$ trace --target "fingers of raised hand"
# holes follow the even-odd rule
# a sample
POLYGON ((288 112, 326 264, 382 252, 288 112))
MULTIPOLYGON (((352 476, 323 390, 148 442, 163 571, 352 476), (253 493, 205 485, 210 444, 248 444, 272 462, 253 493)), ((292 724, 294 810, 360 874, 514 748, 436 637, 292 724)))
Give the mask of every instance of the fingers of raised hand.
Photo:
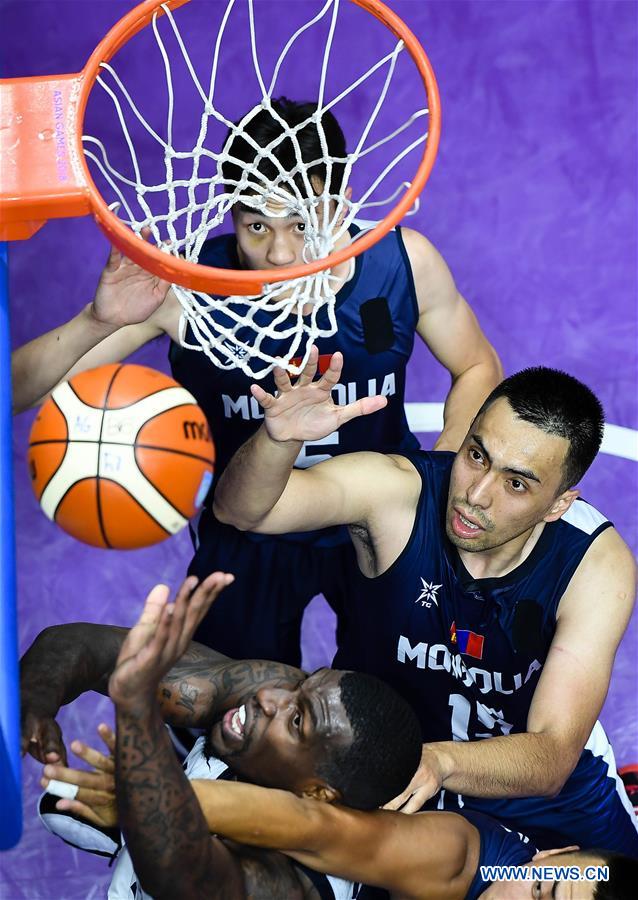
POLYGON ((339 381, 341 375, 343 364, 343 356, 341 352, 335 352, 332 356, 328 367, 317 383, 317 386, 329 393, 339 381))
POLYGON ((137 624, 142 625, 154 626, 158 623, 164 608, 169 600, 170 592, 169 587, 163 584, 159 584, 152 588, 147 596, 143 610, 137 624))
POLYGON ((113 245, 111 244, 105 268, 107 271, 112 272, 116 271, 119 267, 122 261, 122 253, 113 245))
POLYGON ((57 794, 57 786, 50 783, 55 782, 77 787, 78 791, 73 799, 79 799, 85 802, 93 802, 92 798, 93 794, 101 804, 112 801, 115 789, 114 775, 106 772, 81 770, 58 765, 47 764, 44 768, 41 784, 46 789, 52 787, 51 793, 57 794))
POLYGON ((101 723, 98 727, 98 732, 101 738, 112 755, 115 753, 116 745, 116 736, 114 731, 106 723, 101 723))
POLYGON ((342 407, 338 407, 337 415, 339 427, 354 418, 371 414, 383 408, 387 405, 387 398, 380 396, 375 396, 371 397, 366 397, 342 407))
POLYGON ((112 798, 110 803, 102 806, 96 805, 95 810, 90 806, 78 800, 61 799, 56 804, 56 809, 63 812, 68 812, 85 819, 100 827, 112 827, 118 824, 116 804, 112 798))
POLYGON ((264 410, 269 409, 275 401, 276 399, 273 395, 265 391, 260 385, 252 384, 250 387, 251 394, 257 401, 264 410))
POLYGON ((118 659, 118 663, 138 653, 140 649, 146 645, 155 633, 167 603, 170 594, 168 586, 159 584, 155 586, 148 594, 141 615, 137 622, 129 632, 121 648, 118 659))
POLYGON ((196 587, 187 603, 186 614, 181 623, 177 652, 181 656, 185 651, 197 627, 206 615, 210 608, 224 588, 234 581, 234 576, 228 573, 214 572, 205 579, 196 587))
POLYGON ((316 345, 313 345, 310 350, 309 359, 299 375, 295 383, 295 387, 301 387, 312 382, 316 374, 319 354, 316 345))
POLYGON ((105 755, 99 751, 92 748, 81 742, 76 740, 71 743, 71 749, 76 756, 82 759, 91 766, 96 769, 103 772, 112 774, 115 769, 114 760, 109 756, 105 755))
POLYGON ((283 368, 278 366, 273 369, 273 374, 275 385, 279 393, 282 394, 286 393, 292 390, 292 386, 290 376, 288 372, 283 368))

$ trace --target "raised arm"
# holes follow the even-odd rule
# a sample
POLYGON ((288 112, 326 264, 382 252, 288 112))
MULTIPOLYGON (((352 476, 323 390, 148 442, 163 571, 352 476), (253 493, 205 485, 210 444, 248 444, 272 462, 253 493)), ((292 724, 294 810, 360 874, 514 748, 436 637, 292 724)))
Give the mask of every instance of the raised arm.
POLYGON ((434 449, 457 451, 462 443, 476 413, 489 393, 504 378, 499 358, 484 334, 471 308, 459 292, 447 265, 433 245, 422 234, 404 227, 401 231, 412 269, 419 310, 417 331, 435 357, 450 373, 452 384, 444 405, 444 427, 434 449))
POLYGON ((413 467, 402 458, 373 453, 353 453, 334 458, 307 469, 292 469, 303 441, 323 437, 354 417, 371 413, 386 404, 384 397, 366 398, 341 408, 331 400, 331 389, 338 381, 342 365, 341 353, 334 354, 328 369, 320 379, 313 381, 317 363, 315 348, 308 365, 294 386, 282 370, 276 373, 277 396, 270 395, 257 385, 252 386, 253 394, 264 409, 264 424, 235 454, 222 476, 215 492, 214 506, 216 517, 240 529, 272 534, 311 530, 341 524, 349 525, 363 572, 370 575, 379 574, 394 560, 404 545, 411 529, 410 509, 415 510, 420 490, 420 479, 413 467))
POLYGON ((560 791, 577 763, 607 694, 615 653, 630 618, 636 592, 635 563, 631 553, 616 531, 610 528, 601 534, 589 549, 562 598, 557 612, 557 627, 528 715, 527 732, 470 742, 442 742, 425 745, 422 764, 409 787, 393 806, 413 795, 407 810, 415 810, 440 787, 476 796, 491 797, 554 796, 560 791))
POLYGON ((13 412, 18 413, 40 402, 61 381, 80 371, 124 358, 148 341, 166 332, 176 337, 179 317, 177 302, 168 284, 125 258, 113 247, 98 283, 94 299, 77 315, 62 325, 16 349, 12 355, 13 412))
MULTIPOLYGON (((29 752, 41 762, 67 761, 60 728, 54 720, 59 708, 90 689, 106 694, 108 680, 128 631, 114 626, 74 623, 44 629, 21 659, 22 752, 29 752)), ((204 646, 191 642, 181 659, 166 676, 159 689, 159 700, 164 718, 172 723, 194 726, 206 725, 214 713, 226 703, 230 706, 261 682, 279 678, 293 682, 299 678, 298 671, 277 663, 234 661, 204 646)), ((189 606, 190 617, 197 613, 198 603, 218 595, 231 577, 219 572, 211 575, 194 590, 197 581, 191 577, 184 582, 178 593, 178 601, 184 605, 192 593, 198 602, 189 606)))
POLYGON ((459 815, 436 812, 409 816, 385 811, 363 812, 296 796, 288 792, 229 782, 193 781, 192 785, 211 831, 245 844, 279 850, 313 869, 355 881, 382 887, 404 897, 463 898, 475 873, 479 852, 479 836, 475 828, 459 815))
POLYGON ((197 623, 211 605, 212 595, 203 598, 194 593, 190 602, 167 604, 169 589, 159 585, 149 594, 140 622, 128 633, 109 683, 109 693, 116 706, 117 735, 115 756, 116 770, 116 792, 120 823, 137 877, 144 890, 158 900, 173 900, 178 897, 188 900, 236 900, 256 896, 267 898, 293 897, 300 894, 300 885, 293 869, 281 856, 265 861, 255 854, 228 847, 219 839, 210 837, 207 825, 196 798, 176 758, 155 699, 161 679, 184 651, 197 623), (198 605, 197 616, 189 619, 192 604, 198 605))

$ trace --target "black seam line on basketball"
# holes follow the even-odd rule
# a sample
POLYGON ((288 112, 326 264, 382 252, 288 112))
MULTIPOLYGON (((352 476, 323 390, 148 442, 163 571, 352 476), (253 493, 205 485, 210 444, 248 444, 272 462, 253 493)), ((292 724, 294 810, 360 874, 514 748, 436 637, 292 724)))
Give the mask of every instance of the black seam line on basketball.
MULTIPOLYGON (((94 444, 100 446, 103 444, 126 448, 129 447, 135 451, 138 449, 144 449, 162 451, 168 453, 202 461, 210 465, 214 465, 213 461, 208 457, 193 453, 177 449, 160 446, 145 444, 122 444, 112 441, 98 442, 100 441, 76 441, 85 445, 94 444)), ((29 447, 41 446, 51 444, 68 444, 77 442, 58 439, 53 439, 48 441, 43 441, 33 442, 29 447)))
MULTIPOLYGON (((49 477, 40 494, 38 500, 39 504, 49 484, 65 460, 68 451, 69 441, 69 433, 68 424, 65 416, 59 405, 51 395, 51 399, 63 418, 67 433, 67 437, 63 440, 56 440, 55 443, 64 443, 67 447, 62 458, 54 470, 49 477)), ((38 444, 48 443, 44 441, 42 442, 37 442, 29 445, 29 449, 38 444)))
POLYGON ((209 464, 210 465, 214 465, 213 461, 209 458, 198 454, 166 447, 144 444, 134 444, 136 445, 131 445, 136 452, 139 449, 160 451, 189 458, 198 460, 209 464))
MULTIPOLYGON (((121 482, 105 477, 102 480, 116 485, 123 490, 140 509, 168 536, 172 536, 174 533, 165 528, 157 518, 144 506, 141 503, 121 482)), ((188 521, 188 517, 183 514, 157 487, 154 483, 149 482, 153 488, 166 502, 170 507, 174 510, 184 519, 188 521)))
MULTIPOLYGON (((62 503, 66 497, 75 486, 87 481, 92 481, 92 476, 87 476, 76 481, 67 488, 64 493, 59 499, 56 508, 53 519, 57 525, 58 512, 62 503)), ((106 539, 102 531, 101 532, 101 536, 105 541, 109 549, 113 549, 106 539)))
MULTIPOLYGON (((96 476, 96 483, 100 481, 107 482, 115 485, 122 489, 131 500, 164 532, 169 536, 173 534, 164 527, 149 510, 142 506, 135 496, 122 484, 114 479, 96 476)), ((71 485, 60 499, 56 511, 62 501, 73 487, 81 482, 91 480, 91 478, 82 478, 71 485)), ((169 504, 174 509, 184 518, 183 514, 153 485, 155 489, 169 504)), ((102 536, 109 549, 114 549, 113 545, 109 542, 104 532, 102 530, 102 536)))
MULTIPOLYGON (((114 407, 108 411, 116 411, 122 409, 126 409, 134 405, 147 397, 153 396, 172 387, 171 385, 165 385, 145 395, 136 400, 121 406, 114 407)), ((70 382, 68 382, 69 386, 80 402, 87 407, 95 409, 104 409, 103 406, 93 404, 86 401, 78 395, 76 391, 72 387, 70 382)), ((107 391, 110 391, 115 376, 125 365, 120 364, 112 379, 107 391)))
POLYGON ((102 412, 102 416, 98 438, 98 461, 96 477, 97 505, 98 522, 103 539, 109 548, 112 549, 111 543, 107 537, 104 520, 102 513, 101 494, 101 478, 100 474, 101 456, 100 452, 101 448, 105 414, 107 407, 108 399, 115 380, 123 365, 119 364, 115 370, 109 382, 103 399, 102 412))
MULTIPOLYGON (((171 411, 184 408, 189 406, 193 407, 197 407, 197 404, 192 400, 190 401, 186 401, 162 410, 154 414, 144 421, 144 422, 140 427, 137 433, 138 434, 151 422, 155 419, 171 411)), ((210 427, 207 420, 205 421, 210 431, 210 427)))

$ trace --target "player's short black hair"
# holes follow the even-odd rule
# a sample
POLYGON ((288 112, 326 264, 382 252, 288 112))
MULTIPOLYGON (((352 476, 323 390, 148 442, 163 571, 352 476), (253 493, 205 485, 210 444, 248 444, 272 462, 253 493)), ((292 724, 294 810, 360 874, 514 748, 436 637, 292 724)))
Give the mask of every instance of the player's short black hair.
POLYGON ((563 463, 563 475, 559 493, 578 483, 593 461, 601 445, 604 426, 604 410, 599 400, 587 386, 574 377, 560 370, 540 366, 525 369, 505 379, 491 393, 479 411, 479 416, 499 398, 504 397, 519 418, 536 426, 547 433, 565 437, 570 443, 563 463))
MULTIPOLYGON (((327 156, 338 161, 333 161, 329 179, 327 162, 318 127, 314 122, 309 122, 297 131, 301 157, 304 163, 312 163, 307 169, 308 177, 317 176, 328 189, 329 193, 338 195, 344 187, 343 183, 346 152, 345 136, 334 115, 329 110, 321 113, 321 126, 325 135, 327 156)), ((263 108, 241 129, 261 148, 266 147, 284 133, 284 128, 269 108, 263 108)), ((298 102, 281 97, 271 101, 272 110, 291 128, 295 129, 311 117, 317 110, 317 104, 312 102, 298 102)), ((259 152, 250 142, 240 135, 233 136, 230 130, 224 143, 227 152, 247 166, 254 164, 259 152)), ((292 140, 286 137, 270 150, 285 173, 290 173, 297 168, 298 164, 292 140)), ((224 161, 221 168, 223 178, 230 183, 240 181, 245 166, 233 161, 224 161)), ((258 171, 270 182, 276 182, 281 173, 276 164, 264 156, 257 164, 258 171)), ((294 181, 301 194, 308 195, 301 174, 294 174, 294 181)))
POLYGON ((598 881, 594 888, 593 894, 594 900, 633 900, 636 895, 636 887, 638 883, 638 860, 625 855, 598 849, 578 851, 578 855, 594 859, 594 865, 608 866, 609 872, 609 881, 598 881))
POLYGON ((400 793, 408 785, 420 762, 422 742, 420 726, 414 710, 396 691, 374 676, 347 671, 340 680, 340 698, 350 723, 354 737, 348 748, 338 747, 328 749, 328 759, 318 767, 317 774, 331 786, 339 790, 344 804, 356 809, 369 810, 382 805, 400 793))

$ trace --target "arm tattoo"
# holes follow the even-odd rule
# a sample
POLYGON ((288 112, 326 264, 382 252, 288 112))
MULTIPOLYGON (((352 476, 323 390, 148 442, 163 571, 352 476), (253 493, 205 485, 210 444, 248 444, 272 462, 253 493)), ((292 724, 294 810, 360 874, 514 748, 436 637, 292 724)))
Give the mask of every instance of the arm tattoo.
POLYGON ((318 895, 310 882, 289 859, 278 853, 247 848, 211 837, 199 804, 176 758, 163 723, 155 708, 140 716, 117 709, 116 786, 120 822, 137 876, 144 890, 159 900, 205 900, 282 900, 318 900, 318 895))
POLYGON ((163 718, 171 724, 192 727, 207 727, 220 712, 240 704, 263 684, 291 687, 297 685, 304 674, 300 670, 277 662, 248 660, 232 661, 215 654, 211 656, 199 645, 191 644, 191 648, 164 678, 158 692, 158 699, 163 718))

